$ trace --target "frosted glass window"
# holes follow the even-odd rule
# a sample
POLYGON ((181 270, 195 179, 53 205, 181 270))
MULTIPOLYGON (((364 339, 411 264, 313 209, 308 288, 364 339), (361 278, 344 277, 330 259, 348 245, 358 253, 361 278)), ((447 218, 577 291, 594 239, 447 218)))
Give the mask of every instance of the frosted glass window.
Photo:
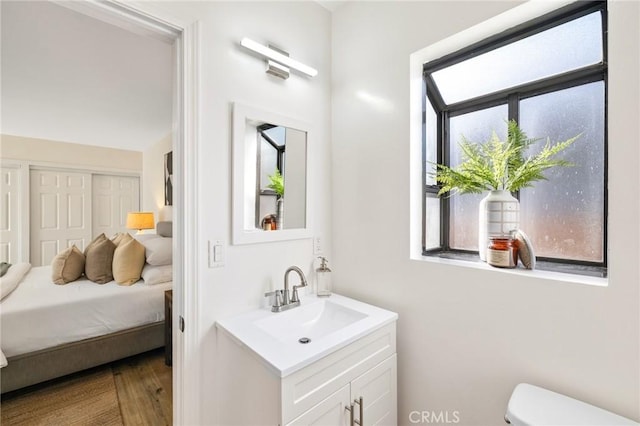
POLYGON ((260 168, 261 172, 260 181, 260 190, 269 190, 268 186, 271 182, 269 176, 274 174, 278 169, 283 176, 285 173, 285 166, 284 162, 285 156, 283 156, 286 139, 286 128, 281 126, 277 126, 262 130, 263 134, 271 140, 269 141, 263 136, 260 137, 261 144, 260 159, 260 168), (280 159, 280 166, 277 165, 280 159))
POLYGON ((448 104, 459 102, 551 76, 603 62, 602 21, 601 12, 598 11, 490 51, 434 72, 432 76, 444 100, 448 104))
MULTIPOLYGON (((600 81, 523 100, 520 104, 520 124, 530 137, 548 134, 552 141, 562 141, 582 132, 581 137, 569 148, 562 153, 561 157, 575 164, 575 167, 551 169, 546 175, 548 180, 535 183, 533 188, 525 188, 520 192, 521 208, 521 228, 529 235, 538 256, 597 262, 603 262, 604 220, 604 175, 605 171, 604 156, 604 133, 605 125, 604 104, 605 90, 604 83, 600 81)), ((540 150, 541 141, 534 149, 540 150)))
POLYGON ((425 126, 425 137, 426 147, 425 145, 426 152, 425 154, 427 163, 425 168, 426 172, 426 185, 435 185, 434 169, 433 165, 437 162, 437 115, 428 99, 426 99, 425 126))
POLYGON ((425 99, 423 115, 425 174, 423 236, 425 255, 442 255, 469 260, 469 253, 478 251, 478 205, 487 193, 437 196, 432 164, 442 151, 441 162, 455 169, 463 160, 460 144, 462 137, 474 143, 486 143, 495 131, 501 140, 506 140, 508 119, 514 119, 530 138, 545 138, 529 148, 527 155, 536 155, 549 137, 552 142, 563 141, 578 134, 583 136, 558 156, 576 165, 568 168, 555 168, 545 171, 546 180, 533 182, 533 187, 523 188, 515 195, 520 199, 520 228, 528 234, 542 269, 568 271, 579 274, 606 276, 607 250, 606 219, 606 135, 607 61, 603 23, 606 19, 606 2, 595 3, 576 2, 554 16, 550 14, 487 39, 485 43, 472 46, 473 51, 465 49, 423 65, 424 77, 429 96, 425 99))
POLYGON ((261 161, 260 169, 261 173, 260 180, 260 190, 269 190, 268 186, 270 183, 269 175, 274 174, 277 168, 277 161, 278 151, 263 138, 260 136, 260 163, 261 161))
POLYGON ((286 132, 286 128, 282 126, 276 126, 271 128, 263 131, 267 135, 280 147, 285 145, 286 132))
MULTIPOLYGON (((450 118, 450 164, 455 167, 462 162, 462 153, 459 147, 462 135, 468 140, 474 142, 486 142, 491 136, 494 129, 501 139, 506 138, 508 109, 506 105, 501 105, 450 118)), ((460 194, 450 197, 450 230, 449 235, 451 248, 465 250, 478 250, 478 203, 486 194, 460 194)))
POLYGON ((440 220, 440 199, 435 196, 435 194, 427 194, 425 201, 426 213, 424 226, 425 238, 424 238, 426 250, 437 248, 439 248, 441 244, 440 237, 440 231, 441 227, 440 220))

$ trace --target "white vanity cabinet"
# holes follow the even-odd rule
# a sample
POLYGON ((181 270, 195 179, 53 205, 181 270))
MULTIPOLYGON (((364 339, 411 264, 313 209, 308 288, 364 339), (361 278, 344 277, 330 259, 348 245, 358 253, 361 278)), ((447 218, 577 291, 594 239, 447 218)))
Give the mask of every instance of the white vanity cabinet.
POLYGON ((280 371, 235 337, 221 329, 218 330, 218 352, 221 374, 218 378, 219 390, 222 400, 219 424, 228 425, 301 425, 352 426, 356 424, 367 425, 397 425, 397 384, 396 329, 394 321, 290 373, 280 371), (352 423, 350 410, 353 403, 354 418, 352 423), (362 397, 362 422, 359 402, 362 397))
POLYGON ((397 377, 396 355, 394 354, 370 370, 366 372, 292 421, 286 426, 324 425, 351 426, 355 424, 366 425, 397 425, 397 387, 396 383, 397 377), (362 413, 360 409, 360 401, 362 401, 362 413), (353 418, 350 416, 353 409, 353 418))
POLYGON ((350 406, 351 396, 350 385, 345 385, 336 392, 322 401, 312 408, 286 425, 288 426, 328 425, 344 426, 349 425, 349 414, 346 409, 350 406))

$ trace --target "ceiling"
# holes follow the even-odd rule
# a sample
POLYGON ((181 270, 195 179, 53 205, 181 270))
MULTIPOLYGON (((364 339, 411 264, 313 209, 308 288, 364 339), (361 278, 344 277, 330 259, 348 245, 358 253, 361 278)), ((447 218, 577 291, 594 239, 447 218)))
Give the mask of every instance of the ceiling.
POLYGON ((1 132, 5 134, 140 151, 163 138, 172 130, 172 89, 173 69, 172 46, 161 41, 133 33, 87 16, 53 3, 40 1, 1 1, 1 132))
POLYGON ((333 12, 346 3, 347 3, 347 0, 316 0, 317 4, 318 3, 325 8, 330 11, 333 12))

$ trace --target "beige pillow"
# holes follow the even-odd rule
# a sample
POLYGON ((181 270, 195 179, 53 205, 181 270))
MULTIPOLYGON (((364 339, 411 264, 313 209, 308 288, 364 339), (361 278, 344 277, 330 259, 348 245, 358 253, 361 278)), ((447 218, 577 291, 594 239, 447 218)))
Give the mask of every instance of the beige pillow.
POLYGON ((116 248, 115 244, 102 234, 90 243, 85 252, 85 274, 88 279, 97 283, 102 284, 112 281, 113 279, 112 267, 114 252, 116 248))
POLYGON ((93 239, 85 248, 83 253, 86 258, 88 252, 91 247, 98 243, 107 239, 107 238, 103 232, 102 234, 101 234, 93 239))
POLYGON ((85 255, 74 245, 64 250, 54 257, 51 264, 52 276, 53 283, 60 285, 67 284, 80 278, 84 272, 85 266, 85 255))
POLYGON ((112 242, 116 245, 116 247, 120 245, 120 244, 123 240, 125 238, 125 234, 128 235, 130 235, 127 233, 118 233, 112 238, 112 242))
POLYGON ((143 267, 145 263, 145 249, 143 245, 128 234, 123 234, 118 246, 115 250, 113 258, 113 275, 116 282, 121 285, 130 285, 140 280, 143 267))

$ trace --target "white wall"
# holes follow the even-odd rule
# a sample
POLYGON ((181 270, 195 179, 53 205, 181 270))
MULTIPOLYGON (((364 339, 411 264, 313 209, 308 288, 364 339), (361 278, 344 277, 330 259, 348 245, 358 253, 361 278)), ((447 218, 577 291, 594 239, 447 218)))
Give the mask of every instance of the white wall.
POLYGON ((198 327, 200 338, 198 360, 188 360, 196 362, 201 382, 201 424, 215 424, 217 416, 216 397, 216 370, 225 366, 216 364, 215 320, 263 305, 264 290, 283 286, 283 274, 288 266, 299 265, 307 275, 311 275, 313 258, 311 239, 304 240, 225 247, 225 268, 207 269, 207 240, 223 240, 228 244, 231 238, 231 105, 235 101, 314 124, 316 130, 309 144, 313 150, 312 166, 309 170, 312 217, 314 232, 324 237, 325 250, 330 248, 330 121, 330 13, 314 2, 159 2, 151 5, 187 22, 200 20, 202 57, 200 72, 199 137, 198 156, 198 243, 200 248, 198 282, 183 284, 195 286, 199 301, 200 322, 185 327, 198 327), (260 42, 270 42, 288 51, 291 56, 318 69, 318 76, 311 79, 294 73, 287 81, 265 74, 265 62, 240 49, 239 42, 244 35, 260 42))
POLYGON ((156 221, 172 220, 172 206, 164 206, 164 155, 172 150, 172 136, 170 133, 160 140, 150 145, 142 154, 142 211, 154 211, 154 217, 156 221))
POLYGON ((513 275, 495 271, 409 260, 409 54, 513 7, 513 2, 353 2, 334 11, 332 26, 332 133, 334 284, 338 292, 398 311, 398 379, 399 424, 409 424, 410 411, 459 412, 460 425, 501 424, 508 399, 516 383, 527 382, 544 386, 640 421, 640 357, 639 260, 638 150, 639 4, 635 2, 609 2, 609 287, 601 287, 513 275))
POLYGON ((142 170, 142 152, 94 146, 34 138, 2 134, 0 138, 0 158, 25 161, 33 163, 55 163, 65 165, 82 166, 88 169, 107 169, 138 172, 142 170))

